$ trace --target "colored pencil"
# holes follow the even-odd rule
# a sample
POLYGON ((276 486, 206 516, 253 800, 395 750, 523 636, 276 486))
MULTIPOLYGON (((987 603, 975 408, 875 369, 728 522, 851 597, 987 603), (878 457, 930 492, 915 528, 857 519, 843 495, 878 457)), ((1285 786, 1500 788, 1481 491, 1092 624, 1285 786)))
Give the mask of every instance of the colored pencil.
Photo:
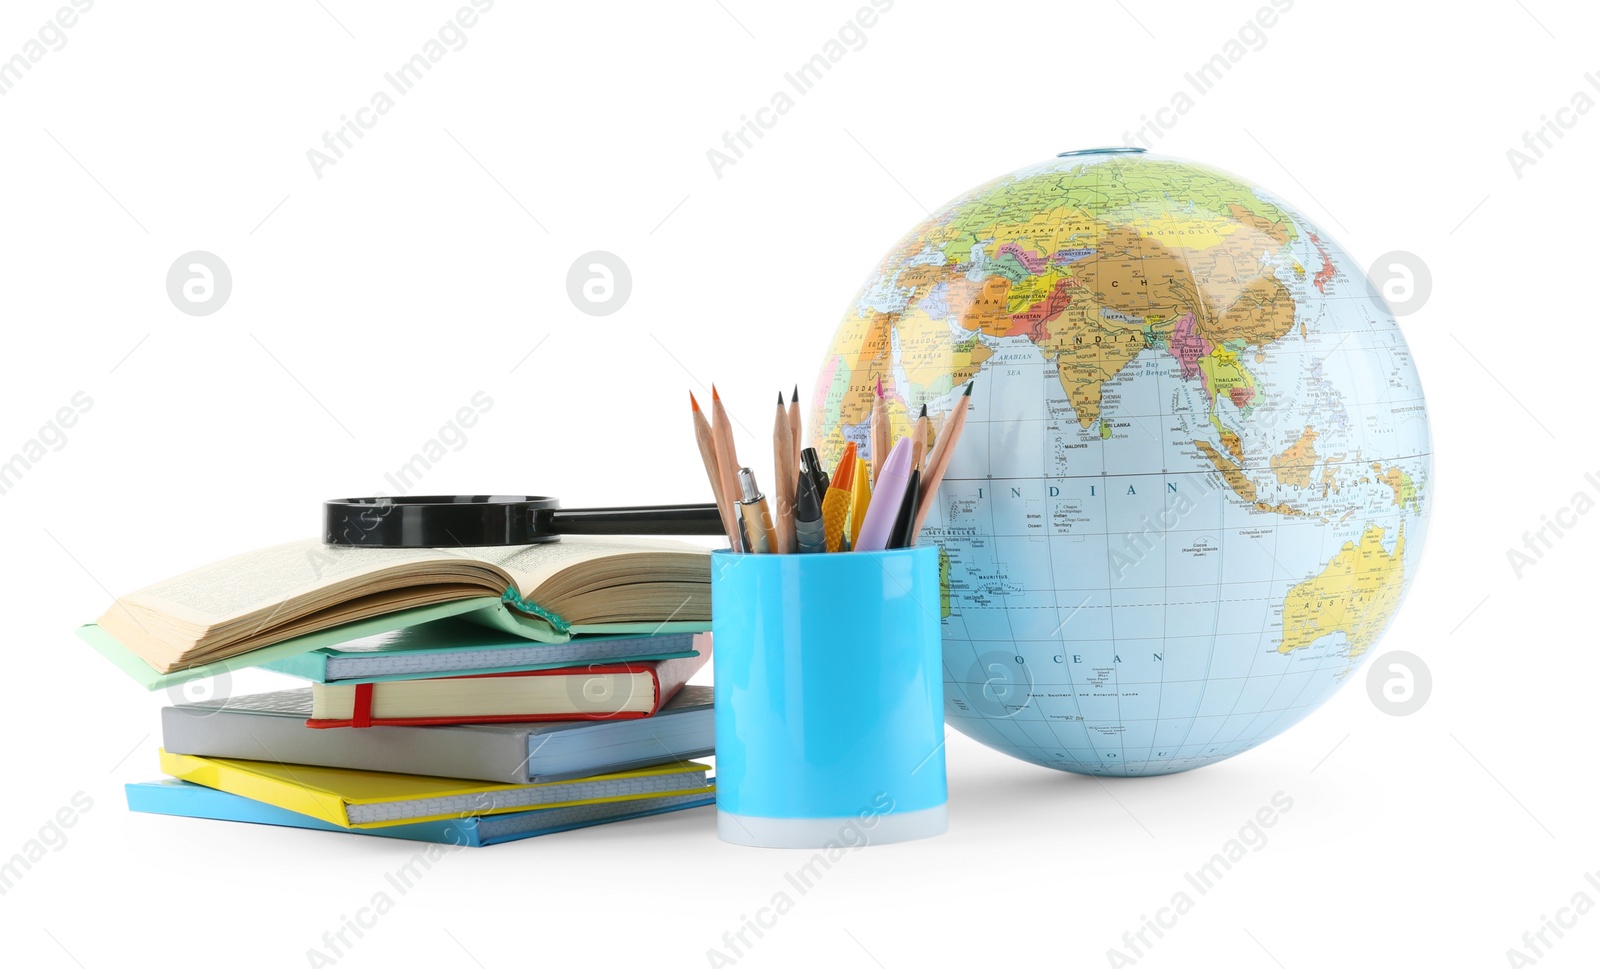
POLYGON ((781 391, 778 395, 773 434, 773 445, 776 471, 774 489, 776 505, 775 538, 776 552, 786 554, 796 551, 795 513, 796 501, 797 470, 794 460, 794 437, 781 391))
POLYGON ((697 401, 691 391, 691 400, 695 438, 731 548, 736 551, 740 550, 740 544, 736 513, 723 488, 711 429, 697 401))
POLYGON ((974 382, 970 380, 964 392, 957 400, 956 406, 948 416, 925 463, 927 472, 920 477, 917 514, 913 522, 911 542, 915 544, 925 519, 935 500, 937 490, 953 457, 955 447, 964 426, 974 382))
MULTIPOLYGON (((740 467, 735 449, 730 420, 716 388, 713 383, 712 432, 719 477, 722 483, 723 493, 729 501, 737 501, 741 493, 737 473, 740 467)), ((735 545, 736 550, 749 551, 739 543, 735 545)))

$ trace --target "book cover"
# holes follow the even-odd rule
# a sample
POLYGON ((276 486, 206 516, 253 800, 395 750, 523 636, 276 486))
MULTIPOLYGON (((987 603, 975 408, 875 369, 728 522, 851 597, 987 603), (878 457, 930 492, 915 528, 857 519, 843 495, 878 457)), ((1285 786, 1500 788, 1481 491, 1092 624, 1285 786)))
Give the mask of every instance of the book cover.
POLYGON ((608 665, 397 682, 313 686, 314 714, 305 724, 314 728, 366 728, 385 725, 408 726, 583 720, 641 719, 657 713, 709 659, 709 650, 688 657, 636 664, 608 665), (521 701, 505 698, 501 708, 491 707, 486 690, 509 685, 537 687, 537 695, 521 701), (439 713, 385 713, 386 709, 437 708, 439 713))
POLYGON ((484 817, 467 817, 373 828, 345 828, 320 819, 230 793, 175 779, 125 784, 128 807, 134 812, 268 825, 427 842, 466 847, 481 847, 581 828, 709 806, 715 803, 713 786, 691 793, 666 794, 629 800, 549 808, 484 817))
POLYGON ((515 612, 497 597, 475 597, 396 611, 297 636, 211 662, 197 664, 167 673, 157 670, 98 624, 85 624, 76 631, 77 636, 149 691, 163 689, 198 679, 296 657, 310 651, 454 616, 530 642, 557 644, 569 642, 575 635, 647 635, 709 632, 711 624, 705 621, 575 624, 560 633, 543 620, 515 612))
POLYGON ((264 668, 320 683, 362 683, 528 671, 607 663, 627 664, 693 656, 697 651, 696 640, 709 641, 709 634, 682 632, 653 635, 575 635, 564 643, 543 643, 454 617, 396 629, 261 664, 264 668))
POLYGON ((161 769, 170 776, 323 820, 342 828, 375 828, 407 823, 509 813, 537 808, 629 800, 660 794, 702 791, 708 786, 706 765, 691 762, 541 784, 503 784, 331 768, 173 754, 162 750, 161 769))
POLYGON ((319 730, 304 726, 312 711, 310 688, 231 696, 162 709, 162 744, 169 752, 248 760, 271 760, 320 766, 519 783, 550 781, 625 770, 711 755, 715 744, 711 686, 687 686, 654 716, 635 720, 586 721, 434 727, 387 726, 364 730, 319 730))

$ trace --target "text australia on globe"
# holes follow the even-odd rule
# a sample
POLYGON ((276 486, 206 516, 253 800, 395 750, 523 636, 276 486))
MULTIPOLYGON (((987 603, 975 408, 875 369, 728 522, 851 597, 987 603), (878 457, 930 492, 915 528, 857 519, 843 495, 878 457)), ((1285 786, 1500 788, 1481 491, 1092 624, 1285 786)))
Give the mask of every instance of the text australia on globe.
POLYGON ((1303 217, 1260 190, 1211 168, 1119 151, 1060 158, 992 181, 956 199, 901 240, 865 284, 840 326, 816 389, 814 422, 825 457, 835 460, 848 439, 866 448, 871 401, 881 375, 896 436, 905 433, 923 403, 938 427, 975 378, 968 424, 921 538, 944 546, 946 702, 950 724, 989 745, 1034 763, 1085 773, 1146 774, 1188 769, 1233 755, 1285 730, 1329 697, 1387 628, 1414 571, 1426 525, 1431 447, 1420 383, 1399 328, 1347 254, 1303 217))

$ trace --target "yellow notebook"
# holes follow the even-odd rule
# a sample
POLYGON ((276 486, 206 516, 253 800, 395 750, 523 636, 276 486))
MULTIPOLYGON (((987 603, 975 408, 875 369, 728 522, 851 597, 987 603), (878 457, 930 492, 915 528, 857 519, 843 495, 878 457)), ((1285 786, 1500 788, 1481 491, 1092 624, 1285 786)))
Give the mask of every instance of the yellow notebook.
POLYGON ((358 829, 558 807, 621 801, 710 789, 706 765, 688 762, 569 780, 534 784, 507 784, 169 753, 161 750, 161 770, 176 778, 259 801, 345 827, 358 829))

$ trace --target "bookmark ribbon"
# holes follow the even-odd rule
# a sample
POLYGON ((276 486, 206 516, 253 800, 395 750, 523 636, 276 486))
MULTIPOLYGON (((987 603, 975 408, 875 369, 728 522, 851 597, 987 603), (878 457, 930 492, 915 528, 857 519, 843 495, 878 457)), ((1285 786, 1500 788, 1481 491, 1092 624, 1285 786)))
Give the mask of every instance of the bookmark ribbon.
POLYGON ((355 686, 351 726, 357 728, 366 728, 372 725, 371 711, 373 699, 373 683, 362 683, 355 686))
POLYGON ((515 588, 505 590, 501 598, 502 603, 509 605, 518 610, 545 620, 554 628, 557 633, 565 635, 570 633, 570 624, 560 616, 530 601, 524 600, 518 593, 515 588))

